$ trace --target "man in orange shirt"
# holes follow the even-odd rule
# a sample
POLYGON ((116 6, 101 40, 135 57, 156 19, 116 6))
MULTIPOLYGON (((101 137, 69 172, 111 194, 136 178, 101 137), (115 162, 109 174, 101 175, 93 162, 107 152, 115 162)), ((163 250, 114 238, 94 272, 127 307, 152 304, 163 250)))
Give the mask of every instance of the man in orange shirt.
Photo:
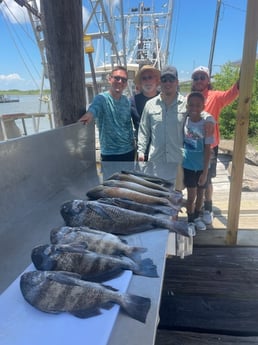
POLYGON ((204 110, 212 115, 216 121, 214 132, 214 142, 211 147, 212 147, 210 167, 209 171, 208 182, 207 188, 205 192, 205 199, 204 206, 203 219, 204 223, 208 225, 212 224, 213 219, 212 204, 212 197, 213 191, 212 180, 216 175, 216 171, 218 151, 218 147, 220 140, 219 124, 219 120, 220 114, 223 108, 230 104, 238 97, 239 93, 239 81, 236 82, 232 87, 225 91, 213 90, 211 85, 209 69, 203 66, 200 66, 193 70, 192 77, 192 91, 197 91, 202 93, 205 99, 205 106, 204 110))

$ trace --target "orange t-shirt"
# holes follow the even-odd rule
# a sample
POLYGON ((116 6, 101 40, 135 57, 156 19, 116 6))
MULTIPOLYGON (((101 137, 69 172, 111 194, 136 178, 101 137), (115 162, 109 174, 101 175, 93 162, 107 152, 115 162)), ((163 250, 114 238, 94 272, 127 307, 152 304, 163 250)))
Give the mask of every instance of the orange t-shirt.
POLYGON ((211 146, 213 147, 218 146, 220 141, 219 122, 219 117, 222 110, 225 107, 231 103, 238 97, 239 93, 238 87, 236 82, 230 89, 229 89, 225 91, 215 90, 204 90, 203 94, 205 98, 205 108, 204 110, 212 115, 216 121, 215 127, 214 130, 214 142, 211 146))

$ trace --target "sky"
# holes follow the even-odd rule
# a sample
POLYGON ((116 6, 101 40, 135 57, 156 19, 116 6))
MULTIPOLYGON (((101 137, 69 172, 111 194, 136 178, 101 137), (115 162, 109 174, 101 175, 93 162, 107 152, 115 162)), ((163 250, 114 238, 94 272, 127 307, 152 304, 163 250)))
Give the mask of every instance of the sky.
MULTIPOLYGON (((0 4, 0 90, 17 89, 21 90, 40 89, 42 81, 42 65, 39 50, 25 9, 20 7, 14 0, 3 0, 0 4)), ((179 80, 189 80, 193 69, 200 65, 207 66, 209 62, 211 46, 214 29, 216 11, 218 0, 174 0, 173 7, 172 28, 170 46, 169 63, 177 68, 179 75, 179 80)), ((213 58, 212 73, 219 73, 221 66, 228 62, 238 61, 242 59, 244 41, 247 0, 221 0, 220 13, 213 58)), ((155 11, 159 11, 159 6, 164 6, 165 2, 145 0, 144 5, 155 5, 155 11)), ((140 1, 130 0, 125 0, 123 5, 137 6, 140 1)), ((89 14, 89 8, 84 7, 83 12, 84 20, 89 14)), ((83 0, 84 6, 87 1, 83 0)), ((46 81, 46 88, 49 82, 46 81)))

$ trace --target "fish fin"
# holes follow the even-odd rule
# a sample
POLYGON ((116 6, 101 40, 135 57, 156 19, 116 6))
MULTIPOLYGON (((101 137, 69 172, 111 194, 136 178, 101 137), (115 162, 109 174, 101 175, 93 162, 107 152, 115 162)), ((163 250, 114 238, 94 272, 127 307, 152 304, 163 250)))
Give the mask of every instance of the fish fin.
POLYGON ((147 315, 151 305, 151 301, 150 298, 148 298, 140 296, 135 295, 125 294, 124 297, 123 304, 122 302, 121 306, 125 312, 133 318, 143 323, 145 323, 147 315))
POLYGON ((118 179, 119 179, 119 173, 117 172, 113 174, 107 178, 107 180, 118 179))
POLYGON ((83 318, 81 319, 88 318, 94 316, 100 315, 101 313, 100 309, 98 308, 89 308, 91 309, 81 310, 72 311, 69 313, 79 318, 83 318))
POLYGON ((150 277, 158 277, 157 268, 157 266, 153 264, 153 262, 150 258, 146 258, 137 264, 137 268, 133 270, 134 274, 150 277))
POLYGON ((171 230, 179 234, 187 237, 191 237, 195 236, 196 233, 194 232, 193 234, 193 229, 190 227, 189 227, 187 222, 182 220, 172 220, 172 228, 171 230))
POLYGON ((112 302, 107 302, 103 304, 101 304, 101 308, 108 310, 112 308, 114 305, 114 303, 112 302))
POLYGON ((157 216, 154 222, 153 221, 153 226, 160 228, 164 228, 169 230, 172 232, 174 232, 184 236, 189 237, 195 236, 195 234, 191 228, 191 227, 188 226, 188 222, 184 220, 174 220, 169 217, 171 219, 165 219, 158 217, 157 216))
POLYGON ((103 284, 102 284, 104 287, 110 290, 114 291, 118 291, 119 290, 109 285, 103 284))
POLYGON ((98 282, 98 283, 110 280, 119 276, 123 273, 124 270, 120 268, 116 268, 116 269, 109 270, 105 272, 97 274, 89 275, 88 274, 82 275, 82 279, 87 281, 98 282))
POLYGON ((133 260, 133 261, 137 262, 141 261, 141 253, 145 253, 147 250, 147 248, 139 247, 132 247, 132 250, 127 256, 133 260))
POLYGON ((178 207, 174 205, 172 205, 172 207, 165 206, 161 205, 161 207, 160 205, 158 210, 157 208, 157 213, 160 213, 158 212, 165 214, 165 215, 174 216, 177 214, 178 214, 179 210, 180 210, 181 206, 178 206, 178 207))

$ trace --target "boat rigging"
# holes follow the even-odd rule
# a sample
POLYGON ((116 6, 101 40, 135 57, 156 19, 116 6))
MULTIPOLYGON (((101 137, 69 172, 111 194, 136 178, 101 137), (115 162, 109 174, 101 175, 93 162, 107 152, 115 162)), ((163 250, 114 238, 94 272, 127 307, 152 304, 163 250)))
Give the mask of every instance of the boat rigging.
MULTIPOLYGON (((94 60, 95 72, 99 88, 106 87, 107 83, 106 78, 107 74, 115 64, 126 65, 129 73, 129 89, 133 89, 133 82, 135 74, 142 65, 151 64, 159 69, 163 66, 168 63, 170 38, 171 32, 173 9, 173 1, 169 0, 165 5, 161 7, 161 11, 155 12, 154 2, 147 1, 139 3, 137 7, 130 7, 124 8, 124 1, 119 1, 117 5, 112 6, 107 2, 100 0, 89 0, 84 2, 87 9, 90 9, 91 13, 88 18, 84 27, 84 34, 91 39, 94 52, 93 56, 94 60)), ((85 59, 86 72, 87 86, 91 85, 92 70, 85 59)))

